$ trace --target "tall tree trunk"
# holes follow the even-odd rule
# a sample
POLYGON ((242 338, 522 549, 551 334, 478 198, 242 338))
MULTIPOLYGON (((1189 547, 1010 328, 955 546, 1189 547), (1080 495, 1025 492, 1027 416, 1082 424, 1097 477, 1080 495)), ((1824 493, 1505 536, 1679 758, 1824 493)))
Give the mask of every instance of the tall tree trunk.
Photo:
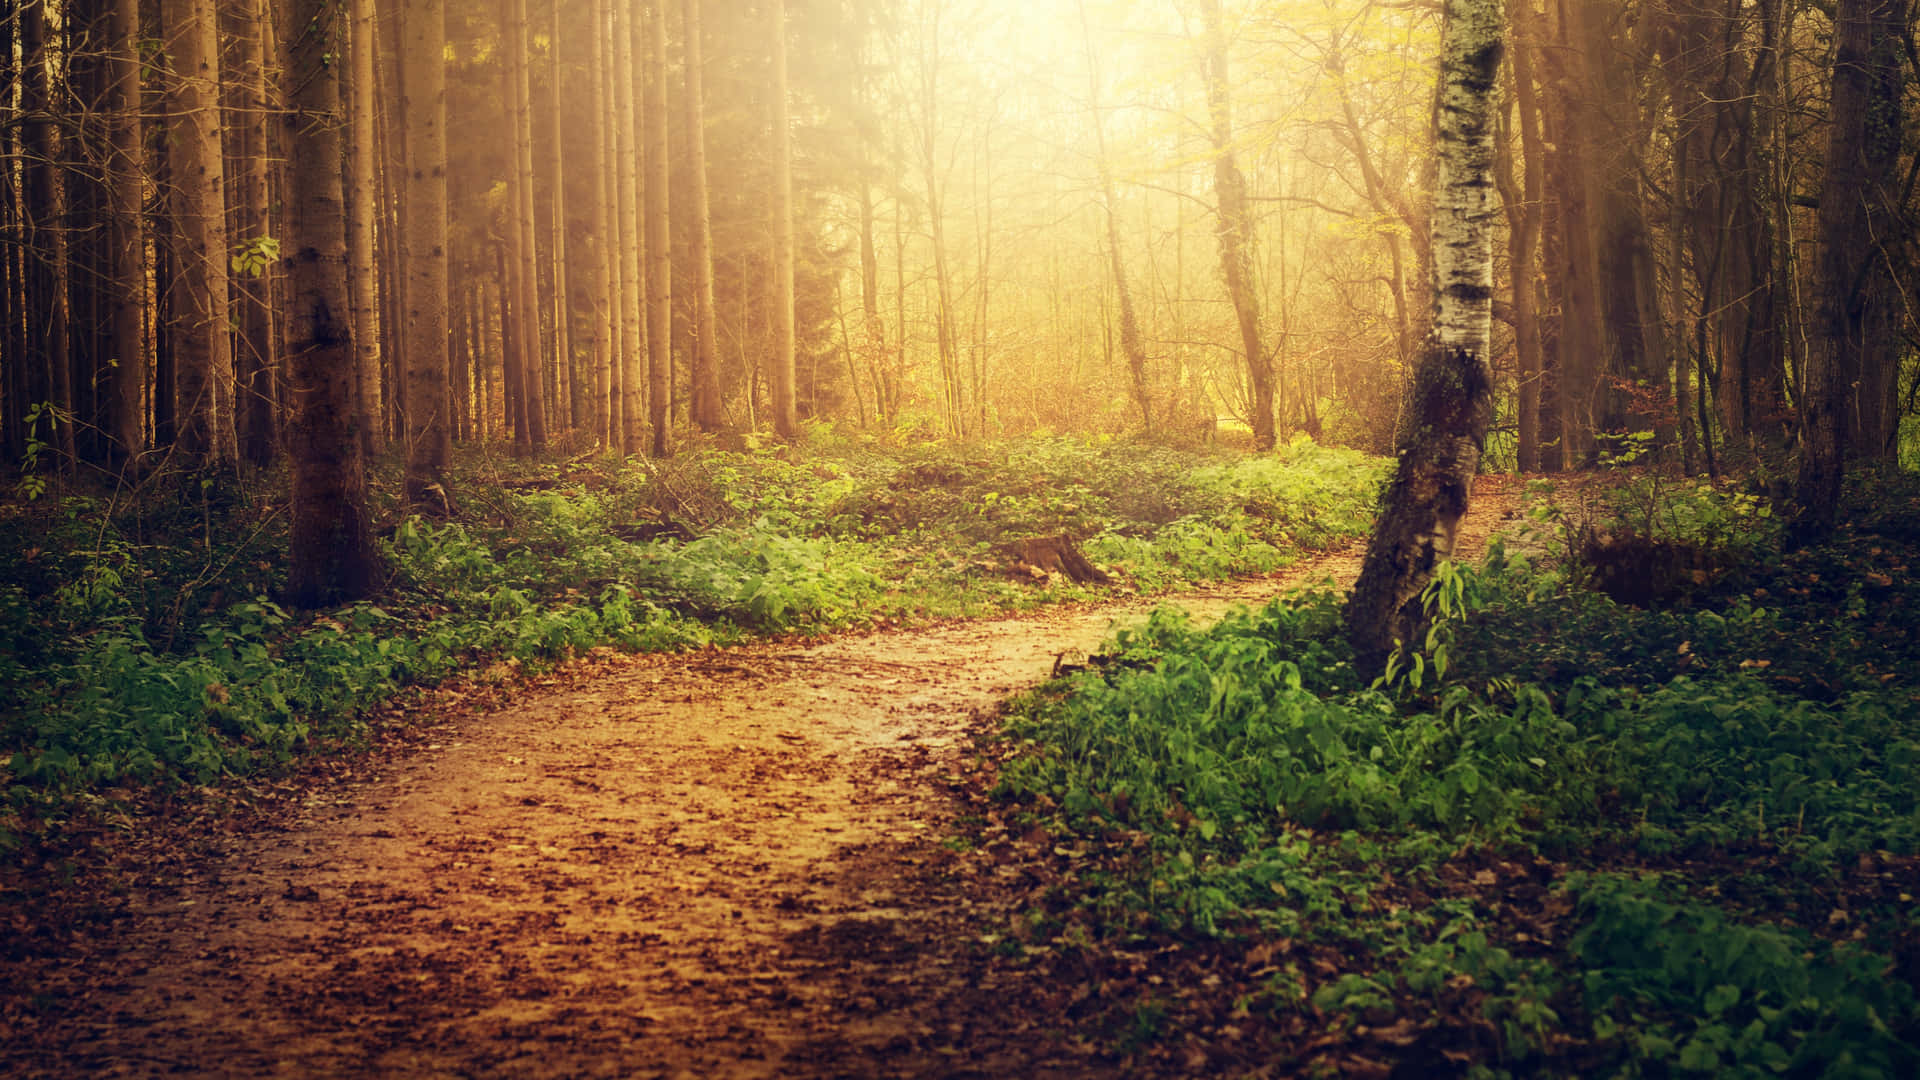
POLYGON ((771 211, 773 230, 773 294, 774 354, 770 376, 775 433, 789 440, 799 434, 796 400, 794 281, 795 238, 792 199, 791 135, 789 129, 788 84, 785 0, 768 0, 768 14, 772 53, 772 138, 773 164, 771 211))
MULTIPOLYGON (((58 470, 71 473, 76 463, 75 400, 73 395, 67 193, 61 162, 65 154, 60 119, 66 108, 63 91, 67 57, 48 37, 54 20, 47 9, 52 0, 36 0, 18 11, 23 22, 22 51, 27 67, 23 101, 30 123, 26 147, 24 204, 27 223, 31 229, 27 255, 35 269, 27 278, 38 286, 30 291, 29 309, 36 329, 35 352, 43 373, 44 400, 53 405, 53 415, 42 414, 36 434, 58 450, 58 470)), ((22 403, 29 409, 42 403, 38 400, 22 403)))
POLYGON ((1226 37, 1218 0, 1201 0, 1206 34, 1206 84, 1217 210, 1217 231, 1223 276, 1235 312, 1248 371, 1251 394, 1251 421, 1256 450, 1271 450, 1276 442, 1274 414, 1275 388, 1271 366, 1261 340, 1259 302, 1254 287, 1250 249, 1254 238, 1244 176, 1238 167, 1234 151, 1226 37))
POLYGON ((447 113, 444 0, 407 0, 404 24, 404 103, 407 150, 406 219, 403 239, 406 270, 405 426, 408 454, 405 477, 406 501, 444 513, 452 510, 446 470, 451 453, 448 377, 448 260, 447 113))
POLYGON ((566 197, 566 155, 562 135, 564 124, 560 0, 550 0, 549 39, 549 113, 551 128, 551 154, 549 164, 552 216, 551 268, 554 296, 554 327, 556 362, 567 386, 566 405, 568 429, 579 426, 585 413, 584 388, 578 377, 574 361, 573 322, 573 275, 567 259, 570 247, 568 233, 569 203, 566 197))
POLYGON ((374 57, 378 46, 373 0, 349 0, 351 25, 349 29, 350 105, 348 124, 348 170, 350 178, 348 221, 350 312, 354 340, 355 426, 362 441, 363 453, 369 456, 384 450, 380 310, 377 294, 375 219, 377 214, 374 57))
POLYGON ((285 27, 283 65, 288 79, 287 144, 293 166, 288 175, 285 262, 290 308, 288 351, 294 406, 288 430, 288 449, 292 467, 289 597, 297 606, 311 607, 364 598, 376 590, 379 569, 367 519, 365 464, 355 426, 356 366, 349 322, 345 216, 340 168, 343 124, 338 51, 344 30, 338 0, 292 0, 285 27))
POLYGON ((142 116, 139 0, 112 0, 109 31, 112 150, 108 163, 111 242, 111 358, 114 363, 114 434, 124 461, 135 464, 148 445, 145 424, 145 395, 149 369, 144 339, 147 269, 144 199, 145 175, 144 128, 142 116))
POLYGON ((540 345, 539 261, 535 233, 533 138, 529 50, 531 30, 527 0, 510 0, 510 24, 506 30, 509 78, 513 82, 514 176, 512 190, 516 208, 513 221, 519 235, 513 252, 519 262, 517 310, 523 314, 519 320, 521 393, 526 426, 525 446, 538 453, 546 448, 546 370, 540 345))
MULTIPOLYGON (((1518 373, 1516 383, 1517 465, 1522 474, 1540 471, 1540 385, 1542 377, 1542 348, 1538 309, 1537 260, 1542 222, 1542 189, 1543 153, 1541 145, 1539 109, 1531 51, 1539 46, 1533 41, 1515 42, 1509 53, 1520 132, 1521 157, 1518 163, 1521 176, 1517 200, 1507 200, 1509 217, 1510 272, 1518 373)), ((1511 21, 1517 38, 1531 37, 1535 21, 1530 0, 1510 0, 1511 21)))
POLYGON ((1346 628, 1362 670, 1375 670, 1401 643, 1414 648, 1423 626, 1420 596, 1438 565, 1452 557, 1457 528, 1466 511, 1492 411, 1492 379, 1489 365, 1491 293, 1493 91, 1501 58, 1503 21, 1498 0, 1445 0, 1435 145, 1439 169, 1432 217, 1433 327, 1414 378, 1397 440, 1396 469, 1386 492, 1359 577, 1345 609, 1346 628))
POLYGON ((1897 94, 1898 75, 1889 76, 1886 66, 1899 64, 1896 35, 1905 12, 1905 0, 1840 0, 1837 12, 1825 177, 1821 188, 1814 319, 1811 323, 1802 410, 1802 446, 1797 492, 1802 515, 1795 529, 1801 539, 1813 539, 1830 532, 1836 522, 1852 425, 1852 382, 1860 377, 1871 331, 1877 329, 1882 292, 1877 279, 1884 273, 1885 253, 1877 249, 1872 229, 1881 195, 1881 153, 1873 143, 1884 136, 1874 126, 1892 124, 1890 137, 1898 139, 1898 97, 1883 97, 1889 87, 1897 94))
POLYGON ((266 69, 270 24, 265 0, 238 0, 228 9, 236 70, 227 73, 232 120, 228 125, 234 170, 230 246, 249 254, 234 277, 234 316, 238 325, 236 344, 236 421, 242 458, 257 466, 269 464, 277 451, 276 418, 278 352, 271 304, 274 260, 263 259, 260 245, 273 238, 269 217, 268 74, 266 69))
POLYGON ((616 16, 616 105, 619 121, 621 226, 626 239, 622 247, 623 319, 630 330, 623 340, 620 377, 622 426, 621 445, 626 454, 640 454, 647 448, 645 395, 648 385, 646 366, 651 354, 647 319, 647 258, 642 200, 643 140, 639 100, 642 58, 647 50, 648 36, 642 21, 641 0, 622 0, 616 16))
POLYGON ((692 241, 688 255, 693 273, 693 306, 690 420, 703 431, 718 431, 725 425, 719 378, 711 229, 704 127, 705 117, 700 11, 702 0, 684 0, 686 92, 690 218, 692 241))
POLYGON ((614 138, 606 29, 610 14, 607 0, 592 0, 595 32, 589 35, 592 47, 591 58, 593 126, 585 165, 593 177, 594 193, 592 240, 588 257, 594 313, 593 390, 591 421, 594 436, 605 449, 616 449, 620 443, 612 424, 618 413, 611 400, 615 384, 611 371, 618 355, 618 273, 615 268, 620 239, 616 205, 617 185, 611 176, 614 138))
POLYGON ((229 332, 228 253, 218 87, 219 79, 216 23, 210 0, 162 0, 162 20, 171 35, 167 42, 172 68, 168 105, 168 161, 175 243, 173 258, 171 347, 175 373, 175 445, 193 467, 225 470, 236 460, 233 414, 233 365, 229 332))
POLYGON ((645 232, 648 341, 649 419, 652 436, 651 452, 656 457, 666 457, 671 451, 672 254, 670 249, 668 107, 666 89, 667 45, 666 0, 650 0, 648 16, 648 54, 645 67, 644 103, 646 151, 645 232))

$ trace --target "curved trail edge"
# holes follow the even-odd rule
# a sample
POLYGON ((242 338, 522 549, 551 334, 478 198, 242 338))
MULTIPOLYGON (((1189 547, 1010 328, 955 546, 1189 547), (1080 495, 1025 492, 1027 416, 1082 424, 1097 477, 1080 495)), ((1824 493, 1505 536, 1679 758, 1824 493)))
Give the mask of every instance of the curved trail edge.
MULTIPOLYGON (((984 926, 1003 925, 1020 897, 1016 871, 940 844, 953 830, 969 735, 994 705, 1161 603, 1178 603, 1203 620, 1330 576, 1344 588, 1358 572, 1359 544, 1272 576, 1143 601, 829 640, 669 655, 594 655, 562 670, 555 690, 525 693, 503 707, 467 716, 445 694, 426 703, 449 714, 416 750, 375 761, 375 775, 311 792, 274 826, 209 841, 212 852, 146 868, 106 927, 74 929, 64 962, 17 967, 0 1031, 0 1066, 13 1075, 436 1076, 1111 1076, 1105 1049, 1048 1035, 1008 1014, 1026 999, 977 940, 984 926)), ((1482 480, 1462 532, 1460 557, 1477 557, 1490 530, 1514 511, 1510 488, 1482 480)))

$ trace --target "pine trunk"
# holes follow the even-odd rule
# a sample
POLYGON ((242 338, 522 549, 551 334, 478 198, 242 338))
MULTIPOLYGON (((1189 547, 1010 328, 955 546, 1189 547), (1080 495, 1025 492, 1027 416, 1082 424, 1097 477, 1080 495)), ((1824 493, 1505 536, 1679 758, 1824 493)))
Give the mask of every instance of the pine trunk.
POLYGON ((691 361, 691 421, 703 431, 717 432, 725 425, 718 368, 717 331, 712 256, 711 216, 708 197, 700 11, 701 0, 684 0, 687 136, 689 212, 693 236, 689 251, 694 287, 691 361))
POLYGON ((403 241, 406 272, 405 383, 405 429, 408 449, 405 483, 406 501, 444 512, 452 509, 446 469, 452 452, 448 381, 448 217, 445 37, 445 0, 408 0, 404 25, 404 103, 407 152, 406 217, 403 241))
POLYGON ((378 586, 378 562, 367 521, 365 464, 355 420, 356 368, 349 313, 345 217, 340 169, 342 120, 339 65, 332 60, 343 29, 336 0, 294 0, 285 29, 283 62, 290 92, 286 117, 290 169, 286 183, 287 235, 283 251, 289 303, 288 352, 293 408, 287 434, 292 470, 289 597, 297 606, 312 607, 365 598, 378 586))
POLYGON ((648 56, 645 68, 644 102, 646 147, 645 230, 648 341, 649 419, 652 435, 651 454, 663 458, 671 452, 670 430, 672 315, 672 254, 670 249, 668 108, 666 92, 667 39, 666 0, 651 0, 648 18, 648 56))
POLYGON ((224 194, 225 182, 219 110, 219 78, 216 22, 210 0, 162 0, 162 21, 170 31, 171 74, 168 98, 168 163, 174 236, 169 336, 174 372, 174 435, 176 447, 192 467, 225 470, 237 459, 233 421, 233 365, 229 332, 228 249, 224 194))

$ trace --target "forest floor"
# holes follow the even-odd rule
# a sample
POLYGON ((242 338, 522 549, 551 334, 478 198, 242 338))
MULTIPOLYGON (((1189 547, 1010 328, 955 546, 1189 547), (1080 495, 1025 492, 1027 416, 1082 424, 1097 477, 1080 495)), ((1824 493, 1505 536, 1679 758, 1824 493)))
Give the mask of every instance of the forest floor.
MULTIPOLYGON (((921 1076, 1187 1075, 1235 1058, 1228 1028, 1217 1046, 1160 1043, 1147 1051, 1061 1023, 1062 1005, 1102 994, 1112 974, 1025 953, 1003 932, 1045 876, 1047 838, 1006 826, 982 795, 993 768, 977 751, 1001 701, 1098 648, 1113 626, 1174 602, 1203 619, 1330 577, 1344 587, 1358 572, 1360 544, 1274 574, 1161 598, 839 637, 672 654, 628 655, 602 650, 534 677, 503 664, 397 706, 374 750, 189 800, 102 838, 56 880, 8 891, 0 966, 0 1072, 10 1076, 921 1076)), ((1483 476, 1463 532, 1461 557, 1474 558, 1520 502, 1517 482, 1483 476)), ((1158 980, 1153 955, 1118 956, 1122 981, 1158 980)))

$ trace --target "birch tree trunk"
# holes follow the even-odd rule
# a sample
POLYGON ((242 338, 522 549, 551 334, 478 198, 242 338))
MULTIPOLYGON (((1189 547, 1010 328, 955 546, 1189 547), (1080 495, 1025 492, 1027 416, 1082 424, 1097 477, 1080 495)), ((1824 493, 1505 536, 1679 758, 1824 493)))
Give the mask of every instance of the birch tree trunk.
POLYGON ((1347 632, 1362 671, 1376 670, 1395 649, 1415 643, 1422 628, 1421 593, 1439 564, 1451 558, 1459 521, 1465 515, 1492 411, 1492 379, 1489 361, 1492 282, 1492 97, 1502 52, 1503 21, 1499 0, 1445 0, 1435 146, 1438 168, 1432 225, 1433 325, 1414 376, 1396 443, 1397 461, 1358 579, 1344 612, 1347 632))
POLYGON ((356 424, 356 363, 349 313, 345 215, 340 168, 343 124, 338 57, 346 31, 337 0, 293 0, 284 28, 282 58, 289 94, 286 119, 291 167, 287 177, 284 264, 289 304, 288 355, 293 407, 286 434, 292 470, 289 599, 297 606, 314 607, 367 597, 378 585, 378 560, 371 540, 366 505, 366 471, 356 424))

